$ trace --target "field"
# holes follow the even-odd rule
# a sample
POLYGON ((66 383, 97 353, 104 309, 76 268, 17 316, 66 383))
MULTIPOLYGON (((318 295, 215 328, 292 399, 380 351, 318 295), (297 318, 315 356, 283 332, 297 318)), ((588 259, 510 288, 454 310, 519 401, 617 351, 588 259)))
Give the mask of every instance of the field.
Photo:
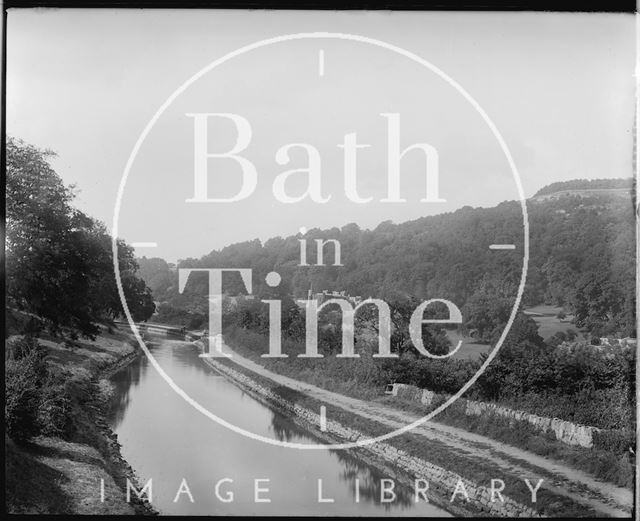
POLYGON ((460 340, 463 344, 458 352, 452 357, 453 359, 468 360, 478 359, 481 354, 490 352, 493 346, 489 344, 485 344, 475 343, 473 338, 465 336, 454 330, 447 331, 447 337, 451 340, 453 350, 460 340))
MULTIPOLYGON (((538 332, 543 339, 547 340, 558 332, 566 332, 573 329, 577 334, 576 341, 586 340, 584 334, 575 325, 571 323, 573 316, 568 314, 565 318, 561 320, 557 318, 558 313, 563 310, 561 307, 546 305, 540 305, 524 310, 524 313, 528 315, 535 321, 538 326, 538 332)), ((476 343, 473 338, 462 335, 457 331, 451 330, 446 333, 454 348, 460 340, 463 344, 459 351, 452 357, 453 359, 468 360, 478 359, 481 354, 490 352, 493 346, 489 344, 476 343)))
POLYGON ((530 316, 535 321, 538 326, 538 331, 541 337, 546 340, 558 332, 566 332, 571 329, 575 331, 578 335, 576 340, 580 341, 585 340, 584 334, 571 322, 574 316, 567 314, 566 318, 561 320, 557 318, 557 314, 562 311, 561 307, 546 305, 540 305, 524 310, 524 313, 530 316))

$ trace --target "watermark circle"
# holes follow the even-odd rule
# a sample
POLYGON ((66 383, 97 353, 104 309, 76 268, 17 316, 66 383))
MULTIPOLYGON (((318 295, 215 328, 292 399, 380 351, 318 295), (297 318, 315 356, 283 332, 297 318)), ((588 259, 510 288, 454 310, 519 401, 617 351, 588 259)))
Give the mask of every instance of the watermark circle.
POLYGON ((475 99, 459 84, 439 68, 414 53, 402 48, 377 39, 346 33, 313 32, 283 35, 259 41, 233 51, 204 67, 185 82, 169 96, 146 125, 135 144, 126 164, 118 189, 114 211, 112 229, 112 246, 114 273, 119 295, 126 318, 141 348, 155 369, 176 393, 201 414, 223 426, 239 434, 268 444, 303 450, 332 450, 362 447, 386 440, 408 432, 425 423, 451 405, 467 391, 477 380, 496 356, 514 322, 523 295, 527 274, 529 255, 529 226, 526 200, 518 171, 512 156, 501 134, 493 122, 475 99), (454 394, 440 406, 423 417, 405 426, 383 435, 353 442, 329 444, 309 444, 277 440, 248 431, 229 422, 214 414, 191 397, 165 372, 151 353, 139 333, 128 307, 122 286, 119 266, 117 241, 119 217, 123 194, 132 167, 143 143, 155 124, 171 103, 194 83, 206 74, 227 61, 256 49, 279 43, 307 39, 334 39, 352 41, 368 44, 392 51, 411 60, 436 74, 451 86, 478 112, 493 134, 506 158, 515 182, 522 210, 524 239, 522 271, 516 298, 507 323, 495 346, 479 369, 458 392, 454 394))

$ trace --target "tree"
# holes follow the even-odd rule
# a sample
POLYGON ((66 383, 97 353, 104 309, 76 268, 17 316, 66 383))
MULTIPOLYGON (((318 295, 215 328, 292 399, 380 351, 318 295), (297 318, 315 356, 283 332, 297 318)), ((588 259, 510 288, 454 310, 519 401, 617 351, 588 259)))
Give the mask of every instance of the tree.
MULTIPOLYGON (((6 198, 7 202, 6 257, 8 306, 41 317, 54 333, 67 329, 72 336, 78 333, 91 337, 99 331, 95 323, 106 318, 111 318, 122 313, 114 278, 111 257, 111 238, 103 225, 71 206, 74 196, 72 189, 64 186, 62 181, 49 164, 52 153, 9 137, 7 144, 6 198)), ((137 267, 131 248, 119 241, 123 285, 131 310, 140 321, 153 314, 151 294, 135 273, 137 267)))
MULTIPOLYGON (((496 400, 502 397, 512 398, 530 390, 542 390, 555 386, 553 377, 554 371, 550 348, 544 344, 543 340, 537 333, 537 326, 531 318, 519 312, 516 317, 508 334, 497 356, 479 378, 476 386, 482 398, 496 400)), ((480 359, 483 363, 486 359, 487 355, 483 354, 480 359)))
MULTIPOLYGON (((307 260, 313 263, 315 239, 340 240, 343 266, 299 266, 300 235, 273 238, 262 243, 256 240, 230 245, 197 259, 181 260, 181 267, 252 268, 255 295, 269 291, 263 280, 269 271, 277 271, 282 277, 282 286, 290 297, 305 297, 309 289, 345 291, 352 296, 388 299, 388 295, 411 296, 421 299, 446 298, 462 309, 468 330, 475 329, 481 340, 487 342, 504 327, 512 309, 522 271, 522 257, 518 254, 497 254, 486 246, 492 243, 516 243, 516 251, 521 252, 522 218, 519 202, 507 201, 493 208, 463 208, 446 214, 429 216, 400 224, 385 221, 373 230, 363 230, 355 225, 323 230, 313 229, 304 234, 309 248, 307 260)), ((528 208, 530 228, 530 255, 523 303, 530 307, 542 303, 563 306, 566 312, 575 315, 580 325, 593 332, 635 336, 635 215, 631 197, 611 197, 596 192, 553 199, 532 201, 528 208)), ((178 294, 175 282, 163 293, 173 306, 186 308, 198 299, 206 306, 207 278, 189 285, 186 294, 178 294)), ((240 277, 228 276, 223 288, 231 294, 242 294, 244 290, 240 277)), ((630 180, 612 180, 614 185, 631 186, 630 180)), ((332 248, 326 248, 325 263, 330 264, 332 248)))
POLYGON ((516 291, 512 285, 506 285, 500 281, 485 276, 474 293, 469 298, 463 308, 464 325, 467 331, 475 331, 476 340, 489 343, 493 342, 506 326, 513 307, 516 291))
POLYGON ((156 300, 161 301, 167 301, 168 293, 171 287, 177 284, 177 272, 172 271, 170 266, 165 260, 156 257, 152 258, 143 257, 137 259, 138 265, 138 274, 145 282, 152 292, 156 300))
MULTIPOLYGON (((421 302, 413 297, 395 295, 390 297, 387 303, 390 309, 391 327, 390 345, 392 353, 414 357, 422 356, 416 349, 411 339, 409 326, 412 315, 421 302)), ((449 352, 451 344, 445 332, 440 326, 422 324, 421 332, 424 348, 433 355, 442 355, 449 352)), ((377 312, 374 306, 369 305, 364 307, 359 313, 357 325, 361 328, 366 327, 371 328, 378 336, 380 330, 378 321, 377 312)), ((424 313, 424 318, 434 318, 437 312, 432 308, 427 308, 424 313)))

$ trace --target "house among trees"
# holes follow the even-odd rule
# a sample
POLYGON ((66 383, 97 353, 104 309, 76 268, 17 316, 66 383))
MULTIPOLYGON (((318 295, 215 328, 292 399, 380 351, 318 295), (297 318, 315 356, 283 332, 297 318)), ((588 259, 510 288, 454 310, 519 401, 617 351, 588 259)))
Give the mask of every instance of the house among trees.
POLYGON ((308 292, 307 299, 296 299, 296 303, 303 309, 306 305, 307 300, 317 300, 319 305, 321 305, 328 300, 333 299, 342 299, 346 300, 355 306, 362 302, 362 296, 352 296, 346 293, 346 291, 332 291, 324 290, 320 292, 313 293, 311 287, 308 292))

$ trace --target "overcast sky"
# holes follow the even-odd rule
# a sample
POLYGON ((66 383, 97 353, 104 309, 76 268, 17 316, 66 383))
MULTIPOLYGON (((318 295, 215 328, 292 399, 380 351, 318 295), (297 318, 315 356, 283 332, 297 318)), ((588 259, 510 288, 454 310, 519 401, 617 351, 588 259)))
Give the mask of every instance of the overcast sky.
MULTIPOLYGON (((59 153, 53 165, 66 183, 78 184, 78 206, 111 227, 117 191, 125 165, 141 132, 167 98, 195 73, 227 53, 257 41, 286 34, 322 31, 361 35, 404 48, 433 64, 460 84, 490 116, 512 153, 527 197, 550 182, 579 178, 630 177, 634 100, 634 21, 631 15, 606 14, 490 13, 383 13, 96 10, 10 10, 7 31, 7 134, 59 153)), ((238 56, 211 70, 179 95, 158 120, 143 143, 126 184, 119 221, 119 235, 131 242, 156 242, 157 248, 139 248, 137 253, 171 260, 201 255, 236 241, 294 234, 301 228, 342 226, 353 221, 368 229, 387 219, 400 222, 465 206, 489 206, 518 197, 514 178, 494 136, 472 105, 436 73, 390 50, 361 42, 333 39, 306 39, 276 43, 238 56), (253 138, 242 154, 255 165, 259 180, 254 194, 238 204, 186 203, 194 194, 194 127, 186 113, 235 113, 250 122, 253 138), (441 203, 421 203, 425 188, 425 158, 420 151, 410 151, 401 162, 402 193, 407 203, 380 203, 387 190, 387 120, 381 113, 399 113, 401 149, 416 143, 430 144, 438 153, 441 203), (276 150, 290 143, 307 143, 319 150, 323 195, 332 197, 326 205, 308 201, 292 204, 278 202, 271 191, 274 179, 283 172, 308 166, 306 154, 300 147, 291 151, 288 165, 276 162, 276 150), (359 194, 374 200, 358 205, 344 196, 342 143, 346 134, 355 132, 359 143, 371 145, 358 151, 357 184, 359 194)), ((209 197, 232 196, 240 187, 239 166, 232 160, 209 160, 209 197)), ((233 123, 212 121, 208 145, 211 152, 230 150, 237 135, 233 123)), ((305 190, 301 174, 292 176, 285 189, 294 197, 305 190)))

